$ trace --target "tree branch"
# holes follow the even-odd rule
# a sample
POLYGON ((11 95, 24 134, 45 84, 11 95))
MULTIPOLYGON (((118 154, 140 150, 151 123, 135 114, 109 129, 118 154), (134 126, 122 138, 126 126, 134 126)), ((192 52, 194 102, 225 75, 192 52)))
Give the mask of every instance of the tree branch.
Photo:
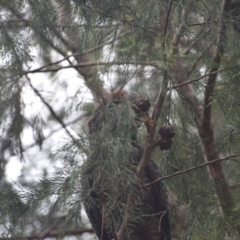
POLYGON ((42 240, 48 236, 53 229, 57 227, 60 223, 66 219, 66 216, 64 216, 60 217, 59 219, 56 219, 58 220, 49 226, 49 227, 39 234, 38 235, 38 239, 41 240, 42 240))
POLYGON ((235 158, 240 156, 240 154, 236 154, 238 155, 232 155, 224 158, 216 159, 212 160, 211 162, 207 162, 191 168, 176 172, 173 174, 167 175, 163 177, 157 179, 152 182, 148 183, 143 185, 143 187, 147 187, 152 185, 156 183, 157 182, 162 181, 166 179, 167 179, 180 175, 196 170, 209 165, 215 163, 227 160, 234 160, 236 159, 232 159, 230 158, 235 158))
MULTIPOLYGON (((27 27, 30 27, 36 34, 40 36, 41 39, 45 42, 53 49, 60 54, 65 57, 66 55, 66 53, 56 46, 54 45, 52 41, 51 41, 43 34, 33 25, 32 26, 31 22, 24 18, 24 14, 20 13, 17 9, 12 6, 12 4, 6 1, 6 2, 3 3, 3 6, 7 9, 19 20, 27 27)), ((67 59, 70 65, 72 63, 67 59)))
MULTIPOLYGON (((89 89, 95 99, 99 102, 104 99, 105 90, 101 81, 99 77, 96 65, 90 65, 88 66, 80 67, 76 69, 84 78, 86 85, 89 89)), ((69 29, 65 29, 64 33, 68 36, 68 40, 63 37, 62 31, 57 31, 57 29, 52 30, 54 33, 65 45, 73 54, 83 52, 83 47, 84 49, 82 38, 79 33, 78 27, 73 28, 69 29)), ((65 1, 63 4, 56 1, 51 1, 52 4, 55 9, 57 16, 58 22, 61 24, 71 21, 72 17, 71 16, 71 8, 70 1, 65 1)), ((81 63, 90 62, 89 54, 75 54, 74 57, 77 63, 81 63)))
MULTIPOLYGON (((58 128, 51 131, 47 136, 43 136, 42 142, 43 141, 44 141, 51 137, 54 133, 56 133, 61 130, 62 130, 62 126, 58 128)), ((65 123, 65 126, 68 126, 79 121, 83 120, 84 116, 81 115, 81 116, 76 117, 76 118, 69 122, 65 123)), ((23 148, 23 151, 25 151, 29 149, 38 145, 36 142, 32 142, 34 143, 28 145, 23 148)))
MULTIPOLYGON (((198 100, 195 92, 193 88, 189 83, 188 79, 186 75, 179 79, 178 77, 180 72, 184 73, 184 69, 182 60, 179 56, 176 60, 175 68, 173 72, 175 76, 175 78, 179 80, 178 90, 179 94, 183 101, 185 101, 189 107, 189 111, 192 116, 200 138, 204 152, 204 157, 206 162, 210 162, 215 159, 219 159, 219 151, 215 142, 213 129, 210 122, 211 118, 211 103, 211 99, 213 95, 213 91, 221 59, 221 55, 224 51, 224 44, 225 40, 220 38, 226 36, 226 28, 224 20, 228 9, 231 2, 230 0, 225 0, 223 6, 223 15, 220 27, 218 40, 217 51, 213 57, 214 64, 209 73, 208 83, 205 95, 205 102, 204 106, 205 108, 203 117, 202 106, 198 100)), ((221 162, 216 162, 211 164, 208 164, 209 176, 214 181, 216 193, 222 210, 225 215, 229 215, 232 211, 233 203, 232 194, 227 181, 221 162)))
POLYGON ((204 49, 197 59, 195 61, 191 67, 188 71, 186 75, 188 76, 186 77, 189 77, 195 69, 205 54, 212 46, 215 42, 217 40, 215 40, 205 49, 204 49))
POLYGON ((104 65, 102 66, 121 65, 126 65, 130 64, 135 65, 152 66, 158 68, 159 68, 155 63, 151 63, 139 61, 132 61, 128 62, 122 61, 114 61, 110 62, 89 62, 81 63, 73 65, 63 66, 54 68, 46 69, 42 69, 46 67, 46 65, 42 67, 36 69, 25 71, 24 71, 18 75, 22 75, 31 73, 35 73, 52 72, 56 72, 60 70, 72 68, 78 68, 95 66, 99 66, 104 65))
MULTIPOLYGON (((197 82, 202 79, 206 78, 206 77, 211 75, 214 74, 222 72, 229 69, 234 68, 239 66, 239 64, 232 66, 221 69, 214 72, 208 73, 198 78, 188 81, 183 81, 183 83, 181 83, 170 88, 172 89, 176 89, 182 86, 187 85, 194 82, 197 82)), ((186 76, 188 75, 187 73, 186 76)))
POLYGON ((218 38, 218 41, 216 51, 212 61, 212 67, 209 72, 210 72, 210 74, 207 80, 207 83, 205 93, 204 104, 202 124, 203 126, 203 130, 208 136, 205 137, 210 137, 208 133, 210 132, 210 135, 212 135, 211 132, 211 108, 212 104, 211 103, 214 89, 217 77, 217 72, 220 68, 221 58, 224 53, 226 42, 227 36, 226 29, 227 11, 228 13, 231 9, 231 0, 225 0, 223 3, 222 15, 220 23, 218 38))
MULTIPOLYGON (((212 100, 214 89, 217 79, 217 72, 220 66, 221 62, 221 58, 224 53, 226 42, 227 37, 226 28, 227 13, 231 10, 231 0, 223 0, 222 14, 219 28, 218 41, 216 51, 212 61, 212 68, 210 69, 210 73, 216 72, 215 74, 208 75, 207 84, 205 90, 205 96, 204 100, 203 111, 202 124, 200 134, 202 140, 207 161, 210 162, 218 157, 219 153, 218 149, 215 142, 213 129, 211 125, 212 100)), ((214 180, 217 194, 220 201, 222 210, 225 215, 229 215, 231 213, 233 205, 232 194, 231 190, 228 185, 226 177, 222 166, 220 162, 209 165, 209 173, 212 179, 214 180)))
POLYGON ((43 103, 48 109, 53 116, 60 124, 64 129, 69 136, 73 141, 74 142, 76 143, 77 142, 75 138, 73 136, 69 131, 67 128, 67 127, 60 117, 59 117, 50 105, 45 100, 38 90, 32 85, 30 78, 26 75, 27 81, 28 79, 29 84, 32 89, 41 100, 43 103))
POLYGON ((209 27, 202 35, 202 31, 200 31, 200 32, 196 34, 195 39, 190 45, 184 52, 184 55, 188 55, 192 48, 200 42, 211 30, 209 27))
MULTIPOLYGON (((154 146, 153 147, 154 136, 156 125, 157 120, 159 116, 162 106, 167 90, 168 79, 167 74, 167 69, 166 69, 164 74, 161 88, 158 95, 151 119, 150 119, 146 123, 148 129, 146 147, 145 147, 140 161, 137 167, 136 171, 136 175, 138 178, 142 178, 141 177, 150 157, 151 154, 154 146)), ((129 208, 127 207, 123 215, 123 219, 121 225, 117 234, 117 239, 120 240, 124 240, 124 237, 129 217, 129 208)), ((165 39, 169 22, 169 20, 172 4, 172 0, 169 2, 164 31, 163 46, 165 49, 165 39)), ((126 206, 130 206, 132 204, 133 198, 133 190, 130 190, 127 197, 126 206)), ((165 56, 165 61, 166 59, 166 54, 165 56)))

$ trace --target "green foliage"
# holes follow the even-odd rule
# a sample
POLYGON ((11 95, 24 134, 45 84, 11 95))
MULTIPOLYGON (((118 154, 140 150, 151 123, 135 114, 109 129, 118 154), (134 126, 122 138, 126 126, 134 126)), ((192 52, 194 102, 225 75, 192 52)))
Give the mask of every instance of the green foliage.
MULTIPOLYGON (((152 113, 165 73, 169 79, 168 92, 157 123, 157 130, 162 124, 171 123, 177 131, 170 151, 160 151, 157 146, 151 155, 166 176, 202 164, 206 158, 196 125, 196 115, 189 101, 193 99, 197 107, 202 111, 207 84, 207 75, 201 79, 213 67, 219 67, 219 63, 212 61, 217 48, 222 1, 169 1, 163 0, 151 1, 82 0, 52 1, 20 0, 13 1, 1 0, 0 5, 0 60, 0 204, 0 235, 4 237, 23 237, 41 233, 63 216, 64 220, 55 226, 55 230, 72 230, 79 227, 84 228, 88 221, 83 213, 82 200, 88 198, 89 192, 85 192, 82 185, 89 174, 99 173, 112 177, 111 190, 104 192, 108 199, 106 207, 109 215, 115 209, 123 209, 115 204, 120 195, 125 199, 129 189, 135 189, 137 180, 133 170, 137 165, 127 160, 136 154, 131 139, 138 139, 142 146, 146 146, 147 129, 143 123, 140 127, 129 104, 125 102, 123 108, 107 103, 99 114, 99 118, 105 117, 106 123, 97 134, 89 136, 87 126, 93 111, 100 105, 102 85, 105 92, 123 88, 149 96, 152 106, 148 113, 152 113), (23 164, 22 176, 16 182, 9 180, 6 169, 14 157, 23 164), (184 95, 177 85, 189 81, 194 81, 190 85, 196 96, 195 100, 191 91, 184 95), (182 32, 176 46, 172 45, 181 27, 182 32), (43 67, 30 75, 27 71, 43 67), (45 103, 34 93, 36 88, 45 103), (173 4, 169 10, 169 2, 173 4)), ((239 239, 240 222, 238 218, 240 211, 239 176, 239 157, 222 162, 230 188, 233 193, 233 208, 230 216, 223 217, 216 194, 217 190, 209 175, 206 167, 166 179, 169 190, 175 197, 170 197, 170 205, 173 239, 224 239, 239 239)), ((221 56, 220 69, 209 104, 212 108, 211 121, 219 158, 239 154, 240 138, 239 54, 240 36, 231 25, 239 20, 228 11, 226 21, 226 37, 225 52, 221 56)), ((84 234, 77 239, 88 239, 84 234)), ((139 214, 137 207, 134 213, 139 214)), ((156 131, 155 138, 159 137, 156 131)))

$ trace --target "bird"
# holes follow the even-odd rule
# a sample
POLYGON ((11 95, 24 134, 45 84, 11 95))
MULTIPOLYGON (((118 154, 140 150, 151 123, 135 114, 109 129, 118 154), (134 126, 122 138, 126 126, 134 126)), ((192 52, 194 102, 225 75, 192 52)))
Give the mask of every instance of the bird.
POLYGON ((123 89, 112 93, 106 96, 104 103, 97 106, 88 122, 89 135, 90 141, 90 150, 89 155, 83 164, 81 176, 82 195, 82 199, 85 210, 91 224, 99 240, 117 240, 117 234, 122 224, 124 212, 128 211, 129 218, 124 236, 126 240, 171 240, 170 221, 167 194, 167 188, 164 181, 159 181, 145 188, 144 185, 164 176, 151 157, 140 180, 136 176, 136 168, 140 160, 143 153, 143 149, 139 143, 137 133, 142 121, 143 116, 147 113, 150 107, 150 102, 148 98, 134 93, 129 93, 123 89), (126 203, 130 189, 133 193, 133 200, 129 206, 126 203))

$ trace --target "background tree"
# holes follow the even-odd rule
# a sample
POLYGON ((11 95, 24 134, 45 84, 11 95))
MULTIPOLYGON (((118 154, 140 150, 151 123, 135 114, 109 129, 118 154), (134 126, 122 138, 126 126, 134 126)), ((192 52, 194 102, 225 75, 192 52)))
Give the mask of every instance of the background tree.
POLYGON ((239 162, 239 84, 239 35, 237 25, 239 17, 236 13, 237 3, 229 0, 213 1, 144 1, 90 0, 86 1, 74 0, 51 0, 47 1, 19 0, 13 1, 1 0, 0 36, 1 42, 0 101, 0 179, 1 183, 0 208, 0 231, 3 238, 43 239, 50 236, 59 238, 69 235, 84 239, 91 237, 92 231, 82 210, 81 187, 81 165, 87 158, 89 151, 89 137, 86 130, 86 122, 94 108, 96 102, 100 103, 106 94, 116 89, 123 88, 149 96, 152 103, 150 126, 147 130, 144 125, 138 130, 144 151, 142 158, 137 168, 137 172, 142 172, 151 154, 165 174, 169 192, 173 239, 239 239, 239 186, 238 177, 240 173, 239 162), (177 131, 171 150, 162 152, 154 148, 158 127, 164 123, 171 123, 177 131), (12 162, 18 160, 22 162, 22 175, 16 182, 10 181, 6 173, 6 168, 12 162))

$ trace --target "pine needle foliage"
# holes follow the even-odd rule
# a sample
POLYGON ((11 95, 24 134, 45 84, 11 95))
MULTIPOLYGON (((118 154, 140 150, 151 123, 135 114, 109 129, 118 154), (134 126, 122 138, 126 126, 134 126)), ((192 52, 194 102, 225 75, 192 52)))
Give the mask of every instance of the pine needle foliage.
MULTIPOLYGON (((151 156, 167 178, 168 191, 172 230, 172 239, 224 239, 239 239, 240 231, 239 214, 240 210, 239 177, 240 173, 239 156, 240 135, 239 68, 240 55, 239 50, 240 43, 239 22, 240 2, 227 0, 206 1, 126 0, 43 0, 0 0, 0 183, 0 239, 43 239, 49 237, 63 238, 73 234, 76 239, 90 239, 94 234, 84 213, 83 202, 89 202, 89 195, 93 189, 84 189, 85 180, 90 176, 100 177, 96 181, 110 181, 108 189, 97 189, 106 199, 105 212, 110 215, 115 211, 122 217, 128 192, 132 190, 137 199, 141 180, 137 178, 135 173, 138 163, 129 161, 137 154, 133 143, 138 139, 139 146, 143 149, 148 146, 148 128, 137 119, 131 106, 126 102, 120 106, 105 102, 104 97, 115 90, 124 89, 148 96, 152 105, 149 111, 150 117, 157 105, 157 98, 163 82, 168 78, 167 92, 156 123, 155 140, 159 138, 158 129, 162 124, 171 124, 177 132, 170 150, 160 151, 158 146, 153 149, 151 156), (98 118, 104 117, 104 126, 98 129, 97 134, 90 134, 87 123, 98 105, 104 106, 98 118), (14 172, 15 168, 7 170, 15 160, 22 163, 22 176, 15 181, 9 180, 9 172, 14 172), (185 170, 219 158, 229 158, 223 161, 187 172, 185 170)), ((131 221, 142 221, 140 206, 131 205, 131 221)))
MULTIPOLYGON (((83 185, 88 186, 89 175, 91 176, 93 183, 93 188, 85 191, 94 191, 101 195, 104 200, 104 214, 111 216, 113 214, 119 214, 119 218, 123 217, 128 192, 132 189, 135 189, 139 184, 133 170, 136 168, 136 162, 139 152, 132 144, 135 138, 136 142, 136 130, 137 124, 134 120, 134 113, 130 105, 126 103, 116 104, 111 103, 102 108, 95 120, 101 122, 101 130, 95 134, 91 135, 90 140, 90 148, 91 150, 88 158, 82 166, 83 170, 81 176, 83 185)), ((137 220, 138 216, 133 212, 139 212, 138 215, 142 214, 138 206, 133 204, 131 213, 137 220)), ((89 195, 89 193, 84 193, 86 204, 98 204, 96 203, 91 203, 92 199, 89 195)), ((133 198, 139 203, 139 194, 135 193, 133 198)), ((105 224, 111 229, 111 222, 105 224)))

